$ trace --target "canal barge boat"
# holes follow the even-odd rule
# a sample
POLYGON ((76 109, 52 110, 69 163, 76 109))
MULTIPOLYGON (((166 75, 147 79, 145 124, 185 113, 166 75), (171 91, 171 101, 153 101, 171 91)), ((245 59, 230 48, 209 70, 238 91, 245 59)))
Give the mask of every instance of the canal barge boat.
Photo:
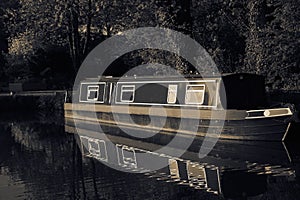
POLYGON ((96 124, 116 126, 134 130, 159 132, 161 134, 175 134, 179 132, 187 136, 192 135, 196 132, 196 137, 206 137, 226 139, 243 140, 282 141, 286 138, 291 121, 293 113, 291 106, 287 105, 271 106, 267 99, 265 88, 264 78, 258 75, 242 73, 244 74, 228 74, 221 77, 213 77, 203 78, 199 76, 190 76, 183 79, 176 77, 135 77, 137 76, 123 78, 111 77, 102 77, 86 79, 81 82, 77 92, 73 94, 72 103, 65 103, 65 118, 74 120, 77 122, 88 124, 96 124))

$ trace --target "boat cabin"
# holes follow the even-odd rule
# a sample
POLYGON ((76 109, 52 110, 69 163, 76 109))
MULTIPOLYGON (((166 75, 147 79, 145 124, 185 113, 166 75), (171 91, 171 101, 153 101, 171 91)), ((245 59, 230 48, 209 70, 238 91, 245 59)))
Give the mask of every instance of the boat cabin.
POLYGON ((251 74, 229 74, 222 77, 218 77, 202 78, 198 76, 191 76, 184 79, 179 77, 130 77, 122 78, 106 77, 87 79, 80 83, 79 102, 84 103, 131 105, 152 106, 152 105, 167 106, 173 106, 196 107, 206 109, 252 109, 266 106, 266 99, 264 81, 263 77, 251 74))

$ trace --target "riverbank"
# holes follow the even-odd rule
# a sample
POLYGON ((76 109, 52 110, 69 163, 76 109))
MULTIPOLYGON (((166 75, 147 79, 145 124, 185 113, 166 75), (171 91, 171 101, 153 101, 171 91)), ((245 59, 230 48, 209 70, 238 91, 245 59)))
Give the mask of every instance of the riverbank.
POLYGON ((0 93, 0 107, 1 111, 11 111, 28 110, 33 111, 40 110, 61 111, 63 111, 63 105, 65 101, 66 95, 66 90, 46 90, 42 91, 28 91, 12 92, 0 93))

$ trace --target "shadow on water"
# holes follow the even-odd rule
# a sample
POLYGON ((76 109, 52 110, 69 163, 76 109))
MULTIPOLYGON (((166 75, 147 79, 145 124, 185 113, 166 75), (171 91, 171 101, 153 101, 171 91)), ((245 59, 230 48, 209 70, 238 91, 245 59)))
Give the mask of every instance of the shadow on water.
MULTIPOLYGON (((108 159, 106 165, 98 161, 101 153, 100 146, 90 144, 90 148, 79 149, 80 145, 73 134, 65 132, 64 124, 59 122, 64 120, 54 115, 39 114, 25 115, 17 117, 12 116, 3 118, 0 128, 0 199, 148 199, 292 199, 296 199, 300 196, 299 175, 300 152, 297 144, 239 142, 219 141, 211 153, 205 158, 200 160, 195 152, 188 152, 180 158, 154 153, 150 150, 156 150, 159 145, 142 143, 139 147, 136 142, 128 143, 122 138, 115 136, 116 143, 122 148, 122 154, 109 155, 109 158, 116 156, 118 159, 108 159), (147 158, 151 158, 153 162, 158 161, 167 163, 166 167, 154 171, 150 171, 143 158, 135 155, 140 151, 145 152, 147 158), (107 165, 114 165, 114 170, 107 165), (148 147, 145 151, 140 147, 148 147), (143 172, 141 173, 127 173, 129 172, 143 172)), ((87 144, 95 140, 79 141, 87 144)))

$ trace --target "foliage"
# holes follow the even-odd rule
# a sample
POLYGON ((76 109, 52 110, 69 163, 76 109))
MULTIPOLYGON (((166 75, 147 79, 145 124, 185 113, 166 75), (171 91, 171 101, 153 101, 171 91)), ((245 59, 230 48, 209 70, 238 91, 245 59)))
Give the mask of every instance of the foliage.
POLYGON ((251 1, 248 3, 250 24, 251 29, 247 38, 247 45, 246 50, 247 54, 245 58, 245 66, 249 71, 258 73, 267 76, 268 83, 272 88, 277 89, 281 88, 284 89, 290 88, 297 89, 299 86, 298 82, 300 69, 300 62, 299 58, 300 50, 300 26, 299 22, 300 18, 299 3, 296 1, 291 1, 269 0, 267 1, 251 1))
MULTIPOLYGON (((132 28, 151 26, 165 27, 179 31, 189 35, 198 41, 210 54, 218 66, 221 72, 248 72, 266 75, 268 84, 272 88, 298 89, 299 83, 300 61, 299 57, 300 51, 300 17, 299 2, 291 0, 203 0, 199 1, 193 0, 150 0, 146 1, 138 0, 113 1, 109 0, 7 0, 0 3, 0 27, 3 26, 0 31, 0 39, 8 36, 9 48, 9 53, 5 55, 8 68, 1 62, 3 70, 7 75, 14 78, 36 76, 48 68, 60 74, 74 74, 89 51, 106 38, 132 28), (52 61, 54 55, 62 54, 59 61, 52 61), (62 70, 67 65, 68 69, 62 70)), ((124 72, 137 65, 148 63, 158 63, 171 65, 183 73, 193 73, 186 62, 179 57, 166 52, 161 52, 146 50, 129 53, 114 64, 119 68, 115 72, 124 72), (123 68, 119 69, 122 63, 123 68)), ((154 65, 153 69, 149 69, 149 73, 171 73, 158 65, 154 65)), ((169 37, 169 42, 173 42, 169 37)))

